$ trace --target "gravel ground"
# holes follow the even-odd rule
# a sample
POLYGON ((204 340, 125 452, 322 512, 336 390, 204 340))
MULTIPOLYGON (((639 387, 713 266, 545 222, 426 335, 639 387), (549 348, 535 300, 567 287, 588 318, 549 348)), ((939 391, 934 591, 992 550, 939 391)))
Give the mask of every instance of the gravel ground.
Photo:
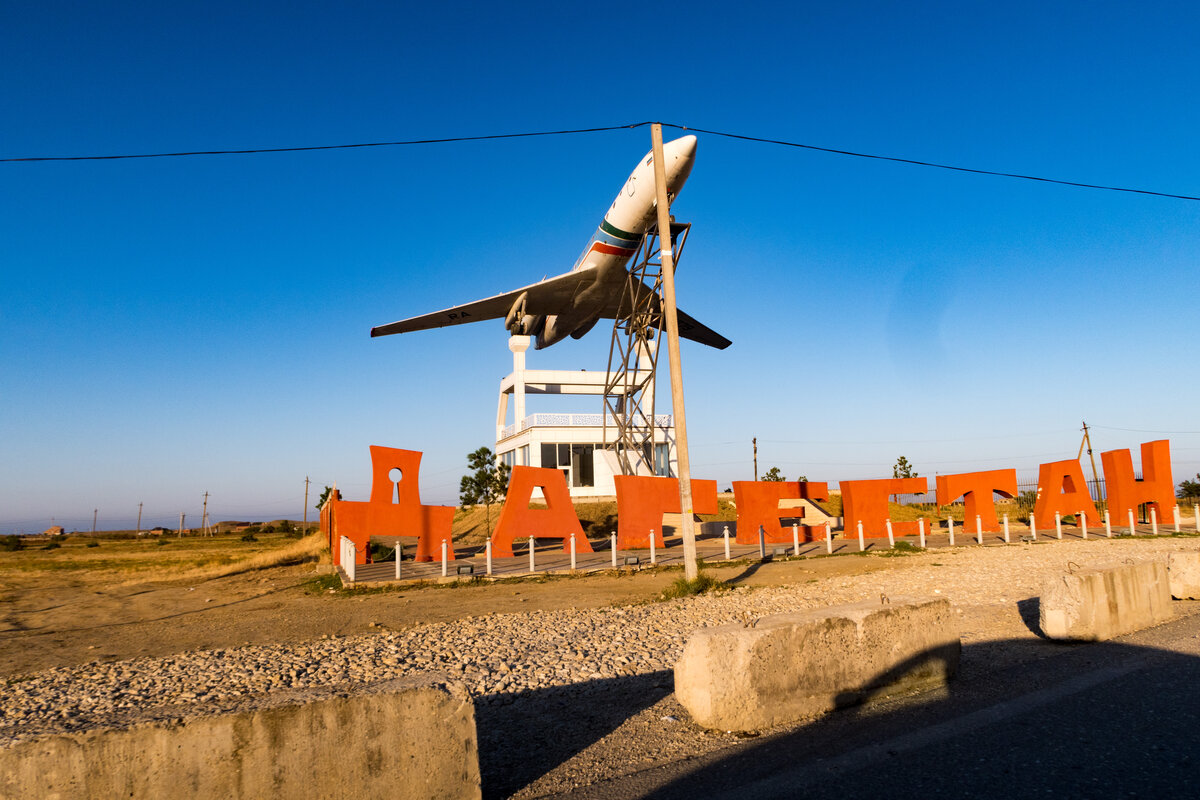
POLYGON ((363 636, 323 638, 298 644, 250 646, 47 670, 11 679, 0 702, 0 746, 46 734, 182 716, 181 709, 224 709, 256 704, 267 692, 359 684, 431 671, 462 681, 476 697, 486 796, 538 796, 663 761, 731 744, 733 736, 704 732, 692 725, 671 696, 671 671, 690 630, 799 609, 839 604, 887 595, 941 595, 949 598, 963 617, 963 644, 1024 637, 1035 640, 1018 603, 1038 594, 1043 580, 1074 565, 1086 567, 1162 558, 1169 552, 1200 549, 1195 539, 1165 537, 965 547, 902 557, 905 568, 788 586, 733 590, 682 600, 616 608, 495 614, 363 636))

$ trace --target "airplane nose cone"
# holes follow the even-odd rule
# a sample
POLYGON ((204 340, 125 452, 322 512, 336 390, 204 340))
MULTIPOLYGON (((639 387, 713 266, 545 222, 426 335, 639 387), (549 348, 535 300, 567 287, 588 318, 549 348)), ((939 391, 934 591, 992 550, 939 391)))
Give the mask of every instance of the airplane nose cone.
POLYGON ((669 191, 678 192, 686 181, 691 171, 697 146, 697 137, 693 135, 688 135, 664 144, 664 155, 667 173, 669 191))
POLYGON ((694 159, 697 146, 697 137, 694 135, 688 135, 672 141, 665 146, 670 156, 686 160, 690 160, 694 159))

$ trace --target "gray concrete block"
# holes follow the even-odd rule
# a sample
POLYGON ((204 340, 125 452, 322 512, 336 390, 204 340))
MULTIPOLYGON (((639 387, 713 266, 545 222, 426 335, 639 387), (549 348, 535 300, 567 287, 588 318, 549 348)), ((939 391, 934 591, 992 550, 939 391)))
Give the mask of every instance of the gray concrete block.
POLYGON ((346 697, 327 692, 314 698, 311 692, 269 700, 254 709, 210 714, 198 711, 180 719, 145 722, 124 727, 46 736, 0 749, 0 796, 7 798, 186 798, 221 800, 264 798, 479 798, 481 790, 473 701, 463 686, 425 678, 380 682, 346 697))
POLYGON ((956 625, 947 599, 896 599, 887 605, 876 601, 761 618, 751 625, 734 624, 698 630, 691 635, 675 668, 675 695, 697 723, 712 730, 753 731, 814 716, 885 693, 916 690, 944 684, 957 670, 961 647, 956 625))
POLYGON ((1182 600, 1187 599, 1200 599, 1200 552, 1170 553, 1168 565, 1168 570, 1170 593, 1173 598, 1182 600))
POLYGON ((1085 641, 1105 640, 1166 622, 1172 617, 1171 600, 1166 563, 1159 561, 1125 565, 1104 569, 1088 569, 1062 575, 1048 581, 1040 597, 1040 627, 1045 635, 1054 639, 1085 641))

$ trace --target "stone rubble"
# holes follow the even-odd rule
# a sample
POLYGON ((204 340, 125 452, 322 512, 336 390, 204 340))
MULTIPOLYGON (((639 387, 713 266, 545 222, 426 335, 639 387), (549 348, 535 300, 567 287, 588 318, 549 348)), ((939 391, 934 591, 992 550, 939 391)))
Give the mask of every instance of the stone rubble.
POLYGON ((941 595, 959 606, 1012 603, 1036 595, 1045 576, 1067 569, 1068 560, 1082 567, 1164 558, 1171 552, 1197 550, 1195 541, 1165 538, 1124 547, 1129 542, 1099 540, 940 550, 912 557, 911 569, 881 571, 783 587, 743 588, 679 600, 613 608, 497 614, 355 636, 326 638, 295 644, 250 646, 60 668, 9 678, 0 702, 0 746, 49 733, 81 730, 141 720, 177 718, 199 703, 214 709, 237 708, 275 690, 355 685, 433 670, 463 682, 482 704, 505 704, 518 692, 672 670, 691 630, 795 610, 853 602, 888 595, 941 595))

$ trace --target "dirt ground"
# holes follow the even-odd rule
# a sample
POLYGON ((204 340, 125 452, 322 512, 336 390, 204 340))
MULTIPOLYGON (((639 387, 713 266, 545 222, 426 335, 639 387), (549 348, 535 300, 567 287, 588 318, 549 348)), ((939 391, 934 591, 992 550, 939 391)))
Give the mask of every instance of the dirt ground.
MULTIPOLYGON (((106 580, 85 574, 0 574, 0 676, 9 677, 52 667, 252 644, 296 642, 328 635, 361 634, 494 613, 573 608, 592 608, 649 601, 682 574, 677 570, 412 587, 392 590, 330 593, 316 583, 318 566, 305 564, 267 569, 200 582, 181 581, 128 583, 125 579, 106 580)), ((907 559, 849 556, 707 569, 715 577, 741 585, 758 586, 808 582, 880 570, 903 569, 907 559)))

